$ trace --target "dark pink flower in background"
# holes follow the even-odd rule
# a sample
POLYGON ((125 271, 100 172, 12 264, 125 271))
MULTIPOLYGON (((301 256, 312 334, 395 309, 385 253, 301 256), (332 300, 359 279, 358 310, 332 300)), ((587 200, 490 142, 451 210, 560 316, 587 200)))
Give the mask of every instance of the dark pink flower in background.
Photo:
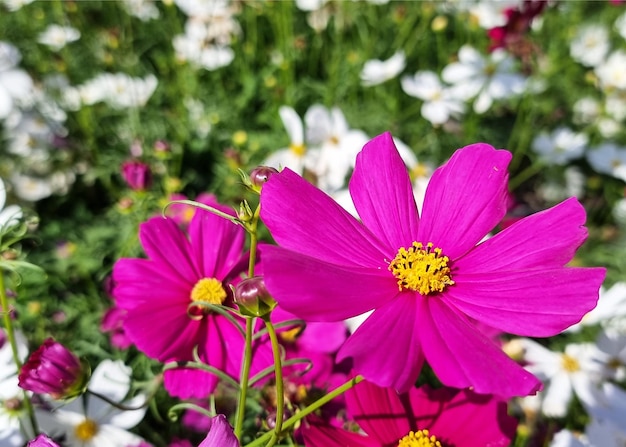
POLYGON ((306 447, 383 447, 392 446, 503 447, 509 446, 516 432, 517 422, 515 418, 508 416, 506 401, 492 396, 477 394, 469 390, 457 390, 450 388, 433 389, 427 386, 411 388, 407 394, 399 395, 393 389, 380 387, 365 381, 360 383, 346 393, 347 410, 350 418, 357 422, 365 434, 351 432, 320 423, 314 419, 303 430, 306 447))
POLYGON ((51 338, 47 338, 38 349, 31 354, 19 373, 19 386, 24 389, 35 393, 48 394, 55 399, 65 399, 75 397, 83 392, 89 378, 89 369, 81 362, 79 358, 65 347, 51 338))
MULTIPOLYGON (((196 207, 190 205, 174 203, 168 206, 165 211, 165 215, 169 218, 173 219, 178 225, 185 229, 187 228, 193 217, 197 209, 196 207)), ((196 202, 215 207, 219 209, 225 209, 227 208, 219 204, 215 195, 207 193, 200 193, 195 199, 196 202)), ((169 201, 188 200, 187 196, 177 193, 169 195, 169 201)), ((227 211, 232 213, 232 209, 227 211)))
POLYGON ((149 189, 152 184, 152 173, 149 165, 137 160, 129 160, 122 163, 121 172, 123 178, 130 189, 137 191, 143 191, 149 189))
POLYGON ((529 30, 533 20, 542 13, 548 3, 547 0, 525 0, 518 7, 509 9, 504 12, 507 17, 507 23, 502 26, 493 28, 488 31, 488 35, 491 40, 490 50, 494 50, 498 48, 506 48, 518 46, 524 41, 526 35, 529 30))
MULTIPOLYGON (((145 354, 162 362, 193 360, 193 350, 197 346, 199 357, 205 363, 235 377, 239 377, 244 346, 243 333, 229 319, 208 308, 206 304, 231 306, 232 300, 228 284, 246 269, 247 261, 242 253, 245 235, 242 228, 223 218, 203 210, 196 210, 187 232, 183 231, 173 219, 154 217, 140 225, 139 237, 148 259, 119 259, 113 269, 114 288, 113 295, 117 306, 126 312, 123 325, 128 338, 145 354)), ((218 379, 216 375, 195 369, 183 367, 165 371, 164 386, 172 395, 183 398, 204 398, 215 389, 218 379)), ((272 364, 271 348, 264 340, 255 343, 252 374, 272 364)), ((231 212, 228 208, 218 204, 213 204, 224 212, 231 212)), ((244 319, 235 317, 242 325, 244 319)))
POLYGON ((268 290, 281 307, 307 321, 339 321, 375 310, 339 350, 338 359, 352 358, 355 371, 377 385, 394 387, 402 392, 412 388, 426 360, 443 383, 458 388, 472 387, 478 393, 518 396, 532 394, 541 388, 541 382, 511 359, 473 324, 477 321, 501 331, 525 336, 552 337, 580 320, 596 303, 606 269, 565 267, 586 237, 584 208, 573 198, 545 211, 528 216, 485 241, 480 241, 502 220, 508 208, 507 169, 512 153, 483 144, 474 144, 459 150, 433 174, 427 189, 421 215, 417 211, 409 175, 389 133, 374 138, 359 153, 349 189, 361 221, 354 218, 328 196, 288 169, 272 176, 261 191, 261 217, 279 246, 261 246, 265 280, 268 290))
POLYGON ((132 344, 132 342, 125 332, 123 325, 126 314, 126 310, 120 308, 116 306, 113 306, 106 311, 102 318, 100 325, 100 330, 104 333, 109 333, 111 346, 123 350, 128 349, 132 344))

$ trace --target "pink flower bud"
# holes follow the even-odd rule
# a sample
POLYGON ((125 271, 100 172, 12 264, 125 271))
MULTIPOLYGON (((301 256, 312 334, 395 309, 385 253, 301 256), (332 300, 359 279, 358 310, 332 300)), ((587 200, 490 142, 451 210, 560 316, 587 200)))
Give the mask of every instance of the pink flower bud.
POLYGON ((251 316, 262 316, 268 314, 274 308, 276 304, 267 290, 263 277, 259 276, 249 278, 245 279, 238 283, 234 290, 234 300, 244 314, 251 316))
POLYGON ((35 393, 48 394, 55 399, 70 399, 83 393, 89 377, 89 367, 82 363, 79 358, 70 351, 66 347, 48 337, 38 349, 31 354, 27 361, 22 367, 18 378, 20 387, 35 393))
POLYGON ((267 182, 271 175, 278 173, 278 170, 272 167, 264 166, 260 166, 253 169, 250 174, 250 178, 252 185, 260 190, 263 184, 267 182))
POLYGON ((149 165, 136 160, 130 160, 124 162, 121 167, 121 174, 128 186, 132 189, 138 191, 142 191, 150 188, 152 181, 152 174, 149 165))
POLYGON ((28 442, 27 447, 59 447, 59 445, 50 438, 44 434, 40 434, 34 439, 28 442))

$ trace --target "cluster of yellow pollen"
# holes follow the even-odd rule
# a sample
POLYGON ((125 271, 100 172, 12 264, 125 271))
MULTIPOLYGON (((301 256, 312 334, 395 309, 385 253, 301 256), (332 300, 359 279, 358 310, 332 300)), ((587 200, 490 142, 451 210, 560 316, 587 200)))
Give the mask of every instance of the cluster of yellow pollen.
POLYGON ((74 432, 77 439, 81 441, 89 441, 97 434, 98 430, 98 426, 96 422, 92 420, 87 418, 82 422, 75 427, 74 432))
POLYGON ((207 303, 217 305, 222 304, 226 298, 227 294, 222 285, 221 281, 214 278, 201 278, 194 286, 190 294, 191 301, 201 303, 207 303))
POLYGON ((422 295, 427 295, 434 292, 442 292, 449 285, 453 285, 454 283, 450 276, 450 268, 448 267, 449 257, 443 256, 440 248, 433 248, 433 244, 429 242, 425 248, 420 242, 415 242, 407 249, 403 247, 399 249, 397 254, 390 264, 389 269, 398 280, 399 290, 408 289, 419 292, 422 295))
POLYGON ((574 358, 564 353, 561 357, 561 361, 563 369, 568 372, 576 372, 580 370, 580 365, 578 361, 574 358))
POLYGON ((442 447, 442 444, 438 441, 434 435, 430 435, 429 430, 419 430, 415 432, 411 431, 408 435, 399 440, 398 447, 442 447))

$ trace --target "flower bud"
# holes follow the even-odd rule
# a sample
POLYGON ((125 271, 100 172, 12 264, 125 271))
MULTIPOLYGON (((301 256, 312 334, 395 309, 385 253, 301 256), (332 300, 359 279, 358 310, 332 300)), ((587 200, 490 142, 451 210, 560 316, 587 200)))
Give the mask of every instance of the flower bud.
POLYGON ((263 185, 267 182, 271 175, 278 173, 278 170, 272 167, 264 166, 259 166, 252 170, 250 174, 250 180, 255 190, 260 191, 263 185))
POLYGON ((59 445, 50 438, 44 434, 40 434, 34 439, 28 442, 27 447, 59 447, 59 445))
POLYGON ((265 285, 263 277, 259 276, 255 276, 241 281, 234 289, 234 300, 243 314, 250 316, 254 316, 258 317, 266 315, 271 312, 276 305, 276 303, 270 295, 265 285))
POLYGON ((20 387, 35 393, 48 394, 55 399, 71 399, 83 393, 86 387, 90 374, 90 370, 87 364, 82 363, 80 359, 65 347, 51 338, 47 338, 38 349, 31 354, 27 361, 22 367, 18 378, 20 387))
POLYGON ((152 176, 150 168, 148 165, 142 162, 134 160, 124 161, 121 167, 121 173, 124 180, 131 189, 137 191, 143 191, 151 187, 152 181, 152 176))

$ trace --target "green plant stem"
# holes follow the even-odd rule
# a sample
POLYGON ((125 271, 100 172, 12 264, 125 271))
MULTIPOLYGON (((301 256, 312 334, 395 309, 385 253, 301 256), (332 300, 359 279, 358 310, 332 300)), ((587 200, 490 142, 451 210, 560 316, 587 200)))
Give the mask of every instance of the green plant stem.
MULTIPOLYGON (((254 318, 250 317, 245 317, 246 321, 245 336, 245 344, 244 353, 240 383, 239 395, 236 420, 234 434, 240 441, 245 417, 245 411, 252 357, 252 343, 254 324, 254 318)), ((253 216, 246 229, 250 236, 249 262, 248 269, 248 277, 254 277, 257 248, 258 243, 257 228, 260 211, 260 204, 256 209, 253 216)))
MULTIPOLYGON (((292 427, 297 422, 318 409, 322 406, 330 401, 334 398, 342 394, 359 383, 364 379, 362 376, 358 375, 353 378, 307 407, 285 421, 282 426, 283 430, 286 430, 292 427)), ((248 447, 256 447, 260 446, 270 439, 271 439, 275 432, 270 431, 245 446, 248 447)))
POLYGON ((274 361, 276 395, 276 421, 272 436, 266 446, 267 447, 273 446, 278 440, 282 430, 284 411, 284 396, 281 351, 276 332, 268 314, 263 319, 267 329, 271 341, 274 361))
MULTIPOLYGON (((22 366, 19 356, 15 334, 9 310, 9 305, 4 282, 4 273, 0 268, 0 308, 2 312, 5 328, 12 352, 14 362, 19 373, 22 366)), ((24 397, 23 403, 27 411, 33 432, 33 437, 35 437, 39 432, 38 426, 33 407, 28 395, 25 390, 23 393, 24 397)))

